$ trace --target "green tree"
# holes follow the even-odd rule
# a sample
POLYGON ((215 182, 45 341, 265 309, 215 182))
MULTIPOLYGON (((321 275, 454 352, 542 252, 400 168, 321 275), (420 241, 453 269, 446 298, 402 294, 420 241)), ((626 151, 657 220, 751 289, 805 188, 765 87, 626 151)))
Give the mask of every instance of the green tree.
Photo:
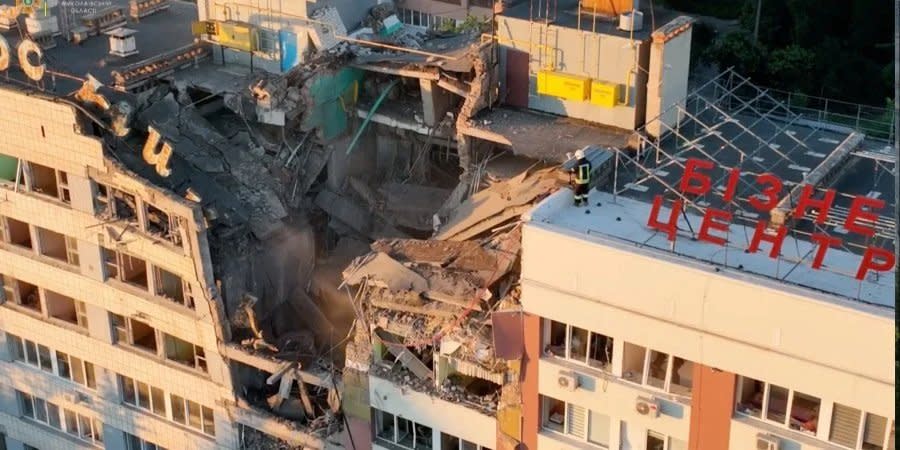
POLYGON ((763 76, 765 72, 765 65, 766 53, 765 48, 756 43, 749 34, 741 32, 734 32, 715 40, 713 44, 707 51, 707 57, 722 69, 733 67, 738 73, 755 78, 763 76))
POLYGON ((769 55, 767 66, 767 72, 772 85, 779 88, 804 92, 809 92, 812 87, 810 75, 815 68, 816 56, 811 50, 795 45, 773 50, 769 55))

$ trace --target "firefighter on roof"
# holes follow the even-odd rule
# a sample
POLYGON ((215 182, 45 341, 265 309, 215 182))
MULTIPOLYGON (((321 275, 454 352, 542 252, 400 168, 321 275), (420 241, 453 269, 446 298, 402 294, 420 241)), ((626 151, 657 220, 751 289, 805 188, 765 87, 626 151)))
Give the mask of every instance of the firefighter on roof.
POLYGON ((590 182, 590 176, 592 168, 590 163, 585 157, 584 150, 579 150, 575 152, 576 164, 573 170, 575 175, 574 184, 574 201, 576 206, 588 205, 588 194, 590 182))

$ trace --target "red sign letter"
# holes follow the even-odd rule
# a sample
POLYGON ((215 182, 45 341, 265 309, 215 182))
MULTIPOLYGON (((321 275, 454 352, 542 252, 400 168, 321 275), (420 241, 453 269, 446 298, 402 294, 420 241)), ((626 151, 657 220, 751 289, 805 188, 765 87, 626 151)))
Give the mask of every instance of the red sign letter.
POLYGON ((697 169, 712 169, 715 165, 710 161, 692 158, 687 160, 684 173, 680 184, 680 188, 683 193, 689 193, 699 195, 705 195, 710 189, 711 185, 711 181, 708 175, 703 174, 697 171, 697 169), (699 181, 699 185, 690 183, 693 178, 699 181))
POLYGON ((663 199, 662 195, 655 196, 650 216, 648 220, 648 227, 661 231, 666 232, 669 241, 674 241, 676 236, 677 228, 678 215, 681 211, 683 203, 680 199, 674 203, 670 213, 669 219, 667 223, 660 223, 658 220, 659 211, 662 205, 663 199))
POLYGON ((765 173, 757 176, 756 180, 757 184, 767 186, 762 190, 762 194, 766 196, 767 200, 764 202, 758 199, 755 195, 750 198, 749 202, 754 208, 761 212, 768 212, 777 205, 779 195, 782 188, 782 183, 780 179, 773 174, 765 173))
POLYGON ((776 258, 780 255, 780 251, 782 244, 787 232, 787 228, 783 226, 779 226, 774 237, 766 233, 768 226, 767 222, 763 220, 758 220, 757 222, 755 231, 748 250, 750 253, 754 253, 758 251, 760 242, 763 241, 769 242, 773 245, 769 254, 770 258, 776 258))
POLYGON ((736 192, 737 183, 738 183, 740 175, 740 168, 732 168, 729 173, 729 177, 727 182, 725 191, 723 195, 723 200, 726 202, 731 202, 733 199, 736 192))
POLYGON ((855 223, 860 220, 874 224, 877 220, 877 215, 870 211, 880 209, 885 206, 885 202, 876 198, 861 196, 856 196, 852 202, 848 216, 844 224, 844 228, 851 232, 859 234, 868 237, 872 237, 875 233, 874 227, 855 223), (869 210, 862 209, 869 206, 869 210))
POLYGON ((823 199, 816 199, 812 197, 815 195, 815 187, 806 183, 803 189, 794 212, 794 217, 797 219, 804 217, 805 213, 808 208, 814 208, 819 210, 815 221, 818 223, 825 223, 829 211, 835 197, 836 192, 833 188, 827 190, 823 199))
POLYGON ((732 213, 714 208, 707 208, 701 226, 698 237, 699 240, 706 241, 722 246, 727 242, 725 238, 709 234, 709 229, 725 232, 727 233, 729 223, 732 218, 732 213), (714 219, 722 219, 722 221, 717 221, 714 219))
POLYGON ((863 280, 870 269, 881 272, 891 270, 894 266, 895 262, 895 258, 893 253, 884 249, 876 247, 868 247, 863 257, 856 275, 856 279, 863 280), (880 262, 876 261, 876 258, 882 261, 880 262))
POLYGON ((811 240, 818 244, 818 248, 813 261, 812 268, 817 269, 821 267, 825 255, 829 247, 837 247, 842 243, 842 239, 829 236, 825 234, 817 233, 811 234, 811 240))

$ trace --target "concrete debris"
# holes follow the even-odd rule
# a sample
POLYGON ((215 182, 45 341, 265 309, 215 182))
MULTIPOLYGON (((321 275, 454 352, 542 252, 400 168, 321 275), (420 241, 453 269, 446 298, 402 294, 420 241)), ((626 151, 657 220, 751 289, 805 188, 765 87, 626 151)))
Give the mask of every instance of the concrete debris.
POLYGON ((396 292, 412 290, 421 291, 428 289, 428 282, 422 277, 384 253, 379 252, 354 262, 344 273, 344 280, 351 285, 358 285, 366 280, 376 286, 384 287, 396 292))
POLYGON ((486 232, 504 223, 521 216, 533 203, 551 193, 566 183, 561 172, 551 168, 537 171, 532 174, 524 172, 517 177, 494 185, 475 194, 452 212, 435 238, 441 240, 465 240, 486 232))

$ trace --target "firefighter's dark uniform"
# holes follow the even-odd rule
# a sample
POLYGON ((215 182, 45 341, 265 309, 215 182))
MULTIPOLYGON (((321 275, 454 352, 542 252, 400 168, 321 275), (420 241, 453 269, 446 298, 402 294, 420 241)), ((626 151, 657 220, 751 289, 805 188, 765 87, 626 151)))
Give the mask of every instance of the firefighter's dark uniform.
POLYGON ((575 173, 575 184, 574 201, 576 206, 581 206, 583 201, 586 206, 588 203, 588 194, 590 181, 591 163, 586 158, 582 158, 577 161, 574 171, 575 173))

